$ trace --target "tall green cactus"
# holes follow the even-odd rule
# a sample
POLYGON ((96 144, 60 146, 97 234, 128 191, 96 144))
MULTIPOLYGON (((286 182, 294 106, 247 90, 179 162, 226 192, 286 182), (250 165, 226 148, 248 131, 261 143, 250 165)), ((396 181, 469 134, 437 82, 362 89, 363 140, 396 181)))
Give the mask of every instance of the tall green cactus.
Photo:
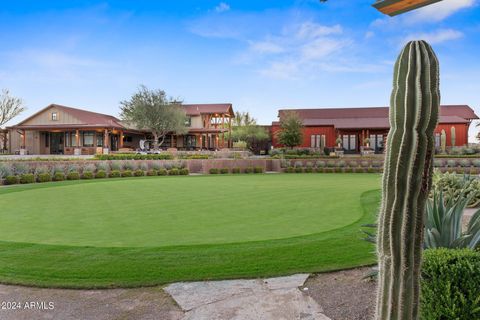
POLYGON ((444 155, 446 152, 446 133, 444 129, 442 129, 441 134, 441 151, 444 155))
POLYGON ((452 126, 451 129, 451 143, 452 147, 455 146, 456 146, 456 131, 454 126, 452 126))
POLYGON ((376 320, 416 320, 419 315, 419 282, 423 235, 423 224, 426 201, 430 190, 433 165, 434 143, 433 133, 437 123, 440 99, 439 86, 439 67, 437 57, 429 44, 424 41, 412 41, 405 46, 397 60, 394 69, 394 79, 390 111, 390 129, 387 139, 387 149, 384 167, 381 209, 378 226, 377 252, 379 261, 379 269, 376 320))

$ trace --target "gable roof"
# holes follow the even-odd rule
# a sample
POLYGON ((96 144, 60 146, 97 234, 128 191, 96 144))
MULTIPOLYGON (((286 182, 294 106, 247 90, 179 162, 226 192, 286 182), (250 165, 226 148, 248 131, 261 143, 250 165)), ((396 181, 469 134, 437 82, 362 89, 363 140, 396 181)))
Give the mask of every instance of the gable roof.
MULTIPOLYGON (((285 109, 279 110, 279 119, 288 111, 295 111, 303 121, 304 126, 334 126, 340 129, 367 128, 389 128, 389 107, 368 107, 366 108, 334 108, 312 109, 285 109)), ((468 105, 441 105, 440 110, 439 123, 468 123, 474 119, 478 119, 478 117, 468 105)), ((274 125, 279 122, 273 122, 274 125)))
POLYGON ((183 107, 185 108, 186 114, 191 116, 195 115, 208 114, 227 114, 234 118, 232 104, 226 103, 221 104, 184 104, 183 107))

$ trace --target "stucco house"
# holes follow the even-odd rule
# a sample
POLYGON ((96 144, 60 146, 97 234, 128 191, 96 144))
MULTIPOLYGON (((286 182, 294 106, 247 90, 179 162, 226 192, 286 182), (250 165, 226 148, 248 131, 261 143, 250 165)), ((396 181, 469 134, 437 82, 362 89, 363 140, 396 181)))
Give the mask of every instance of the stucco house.
MULTIPOLYGON (((140 140, 151 138, 147 131, 133 128, 114 116, 56 104, 51 104, 16 125, 7 128, 9 135, 7 146, 9 153, 84 155, 104 153, 111 151, 134 150, 138 148, 140 140)), ((183 135, 177 135, 173 132, 166 137, 165 141, 161 146, 162 148, 195 149, 219 149, 229 146, 227 139, 230 126, 228 124, 234 116, 232 104, 192 104, 183 106, 187 117, 188 134, 183 135)))

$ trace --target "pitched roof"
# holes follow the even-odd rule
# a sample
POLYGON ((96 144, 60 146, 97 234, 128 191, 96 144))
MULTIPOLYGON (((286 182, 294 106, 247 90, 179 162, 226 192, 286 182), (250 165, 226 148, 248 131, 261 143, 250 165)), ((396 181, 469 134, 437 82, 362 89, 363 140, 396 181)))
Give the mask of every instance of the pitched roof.
MULTIPOLYGON (((389 128, 389 121, 388 117, 389 111, 389 107, 370 107, 368 108, 346 108, 302 109, 285 109, 279 110, 279 115, 280 119, 287 111, 295 111, 303 121, 304 126, 333 126, 340 129, 367 128, 389 128)), ((473 119, 478 119, 478 117, 470 107, 466 105, 446 105, 440 107, 440 112, 439 123, 468 123, 473 119)), ((272 122, 273 126, 279 122, 272 122)))
POLYGON ((191 115, 212 114, 228 114, 233 117, 234 115, 233 111, 232 104, 224 103, 220 104, 184 104, 183 106, 185 109, 187 115, 191 115))

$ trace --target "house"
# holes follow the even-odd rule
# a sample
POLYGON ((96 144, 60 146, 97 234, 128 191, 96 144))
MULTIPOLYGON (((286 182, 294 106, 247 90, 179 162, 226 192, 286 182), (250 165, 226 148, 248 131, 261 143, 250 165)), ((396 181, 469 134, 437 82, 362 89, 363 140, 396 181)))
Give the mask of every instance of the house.
MULTIPOLYGON (((310 109, 287 109, 279 110, 278 116, 280 120, 288 111, 295 111, 303 122, 303 143, 298 147, 323 149, 325 147, 331 148, 336 146, 336 141, 339 136, 342 141, 342 146, 345 153, 359 153, 368 136, 370 146, 377 153, 383 153, 385 142, 389 129, 389 107, 370 107, 368 108, 332 108, 310 109)), ((479 118, 468 105, 442 105, 440 109, 439 123, 435 131, 435 139, 436 147, 440 147, 442 130, 445 130, 447 146, 452 146, 451 131, 455 127, 455 146, 463 146, 468 144, 468 132, 471 121, 479 118)), ((277 134, 280 129, 280 121, 272 122, 271 132, 272 136, 272 143, 274 147, 282 147, 278 141, 277 134)))
MULTIPOLYGON (((8 148, 10 153, 85 155, 104 153, 111 151, 136 150, 139 146, 140 140, 151 138, 149 132, 131 127, 114 116, 56 104, 51 104, 16 125, 7 128, 9 132, 8 148)), ((194 149, 219 149, 229 145, 226 136, 230 129, 228 124, 234 116, 232 104, 193 104, 191 105, 183 105, 188 121, 189 133, 180 136, 173 133, 167 136, 161 147, 165 148, 194 149)))

